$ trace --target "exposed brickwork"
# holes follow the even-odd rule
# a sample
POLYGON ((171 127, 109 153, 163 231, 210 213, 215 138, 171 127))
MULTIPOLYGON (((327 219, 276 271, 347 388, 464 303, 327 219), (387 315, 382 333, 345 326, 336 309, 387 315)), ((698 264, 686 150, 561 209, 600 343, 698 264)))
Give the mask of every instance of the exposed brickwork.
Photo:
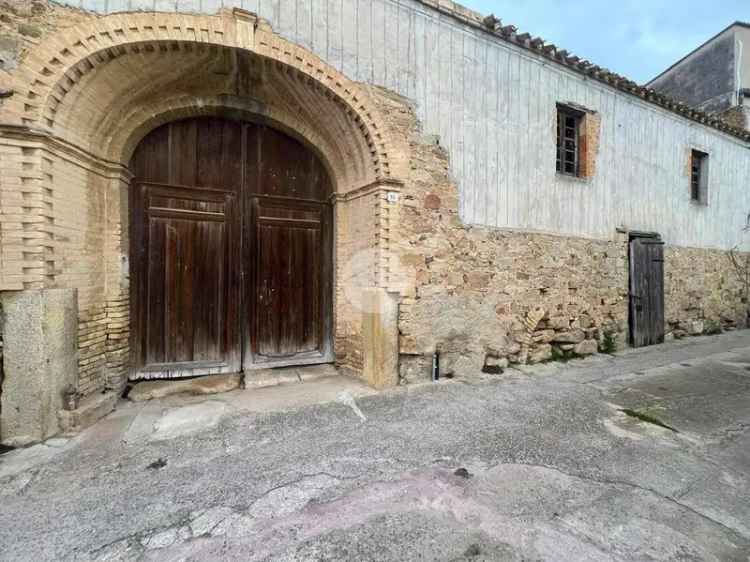
MULTIPOLYGON (((66 113, 66 98, 89 74, 122 56, 153 51, 167 52, 180 42, 209 44, 246 51, 284 64, 288 71, 293 70, 315 90, 329 92, 334 103, 340 105, 353 121, 369 148, 369 181, 382 177, 389 177, 393 171, 389 156, 390 138, 378 126, 378 114, 360 87, 326 64, 313 54, 275 35, 268 25, 245 11, 224 12, 221 16, 197 16, 160 13, 153 14, 135 13, 119 14, 93 19, 75 27, 65 29, 46 38, 12 75, 14 87, 17 91, 0 115, 4 122, 16 121, 28 126, 47 126, 65 138, 65 127, 76 127, 80 136, 85 136, 85 123, 57 124, 66 113)), ((99 96, 90 91, 90 103, 100 105, 99 96)), ((103 157, 116 157, 120 155, 104 154, 103 157)), ((120 75, 113 85, 122 80, 120 75)))
POLYGON ((580 151, 580 175, 585 178, 593 178, 596 173, 596 162, 599 151, 601 122, 601 115, 595 112, 587 111, 581 125, 582 129, 580 151))

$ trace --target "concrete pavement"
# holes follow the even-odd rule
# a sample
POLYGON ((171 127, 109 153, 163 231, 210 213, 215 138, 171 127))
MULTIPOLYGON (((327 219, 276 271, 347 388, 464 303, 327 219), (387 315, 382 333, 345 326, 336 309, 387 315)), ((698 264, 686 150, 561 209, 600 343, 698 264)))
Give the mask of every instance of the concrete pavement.
POLYGON ((0 456, 0 560, 742 560, 750 558, 750 332, 736 332, 562 364, 549 364, 482 378, 470 377, 376 393, 350 378, 331 377, 302 384, 192 398, 178 397, 124 406, 73 440, 58 439, 0 456))

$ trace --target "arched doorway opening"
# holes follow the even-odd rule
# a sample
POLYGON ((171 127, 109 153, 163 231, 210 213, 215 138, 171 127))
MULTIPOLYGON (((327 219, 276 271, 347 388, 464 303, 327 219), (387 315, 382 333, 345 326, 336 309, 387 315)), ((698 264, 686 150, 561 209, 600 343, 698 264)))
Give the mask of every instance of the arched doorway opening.
POLYGON ((306 145, 269 125, 218 117, 193 117, 163 124, 146 135, 136 147, 129 165, 134 175, 130 191, 131 332, 133 367, 130 378, 165 378, 236 372, 266 367, 333 362, 332 332, 333 242, 331 198, 334 187, 322 160, 306 145))
MULTIPOLYGON (((396 131, 375 90, 353 81, 308 50, 274 33, 267 22, 244 10, 224 10, 215 16, 166 13, 130 13, 91 18, 43 37, 12 75, 14 95, 0 106, 0 120, 14 132, 6 144, 5 186, 24 185, 24 193, 33 193, 35 204, 24 208, 23 238, 4 237, 0 253, 21 257, 5 263, 0 274, 0 288, 11 291, 56 288, 75 292, 77 306, 70 324, 78 326, 76 364, 70 367, 71 384, 82 398, 121 393, 130 378, 197 374, 199 370, 178 365, 182 358, 211 357, 210 348, 168 356, 165 343, 163 367, 146 374, 143 367, 156 359, 134 359, 145 336, 130 329, 147 325, 142 312, 147 305, 132 291, 131 261, 134 185, 130 164, 139 142, 157 128, 180 119, 218 116, 270 125, 313 148, 330 177, 335 230, 333 289, 324 295, 332 301, 321 349, 284 353, 275 347, 264 353, 242 348, 252 342, 246 296, 237 297, 239 327, 217 344, 240 342, 203 372, 221 372, 223 368, 268 366, 285 362, 318 362, 334 355, 337 365, 381 387, 398 381, 398 305, 383 308, 409 290, 398 259, 400 215, 407 198, 398 198, 410 173, 410 139, 396 131)), ((208 209, 213 204, 248 221, 254 218, 253 197, 233 195, 230 188, 224 200, 197 201, 208 209)), ((229 278, 245 292, 249 274, 235 266, 229 278)), ((236 238, 223 234, 228 242, 248 249, 242 225, 236 238)), ((59 387, 48 386, 48 395, 58 401, 65 377, 59 376, 59 387)), ((195 334, 174 344, 187 348, 195 334)), ((214 196, 222 191, 196 186, 214 196)), ((269 225, 285 217, 270 215, 269 225)))

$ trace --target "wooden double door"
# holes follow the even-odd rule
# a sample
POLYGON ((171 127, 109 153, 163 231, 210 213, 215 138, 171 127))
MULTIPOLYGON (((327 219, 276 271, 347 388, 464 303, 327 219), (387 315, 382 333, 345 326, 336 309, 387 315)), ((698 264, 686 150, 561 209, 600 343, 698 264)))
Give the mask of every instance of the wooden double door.
POLYGON ((134 369, 131 378, 164 378, 235 372, 257 368, 332 361, 332 276, 331 181, 317 156, 296 140, 268 126, 217 118, 197 118, 169 123, 147 134, 136 149, 131 164, 134 177, 131 192, 131 339, 134 369))

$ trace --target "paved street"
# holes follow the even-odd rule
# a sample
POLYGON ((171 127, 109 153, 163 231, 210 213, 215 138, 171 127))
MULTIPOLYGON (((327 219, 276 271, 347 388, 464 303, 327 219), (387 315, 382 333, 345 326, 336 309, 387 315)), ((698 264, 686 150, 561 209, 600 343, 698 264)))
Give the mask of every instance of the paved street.
POLYGON ((301 384, 197 398, 171 398, 140 404, 124 403, 115 413, 73 440, 60 439, 0 456, 0 560, 290 560, 750 560, 750 331, 730 334, 686 340, 644 350, 506 373, 471 382, 461 379, 376 393, 349 379, 332 377, 301 384))

